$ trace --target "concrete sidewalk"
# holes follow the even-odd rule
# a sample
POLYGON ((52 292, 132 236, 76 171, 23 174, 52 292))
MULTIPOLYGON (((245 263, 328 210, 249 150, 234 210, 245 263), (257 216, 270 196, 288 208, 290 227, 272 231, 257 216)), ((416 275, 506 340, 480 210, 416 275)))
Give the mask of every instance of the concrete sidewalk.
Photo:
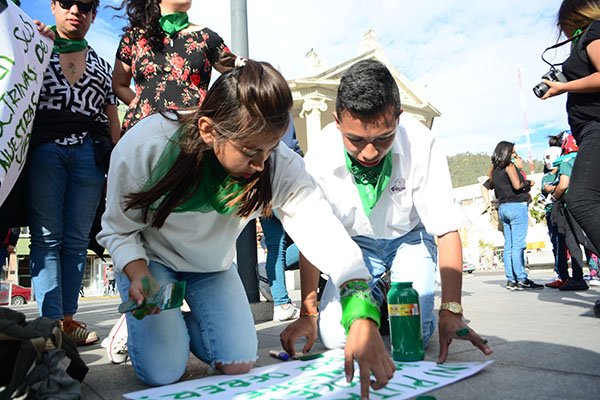
MULTIPOLYGON (((490 271, 476 271, 471 275, 465 275, 463 281, 463 304, 466 319, 472 328, 489 341, 494 353, 487 358, 468 342, 456 341, 450 347, 449 362, 473 361, 492 359, 496 362, 473 377, 428 393, 438 399, 598 399, 600 386, 600 318, 595 317, 592 310, 593 301, 600 299, 600 285, 583 292, 564 292, 547 288, 535 291, 509 291, 504 288, 505 278, 500 270, 490 271)), ((82 386, 83 399, 120 399, 122 394, 148 388, 135 377, 131 363, 116 365, 109 363, 103 348, 97 344, 78 348, 90 370, 82 386)), ((82 299, 76 319, 85 322, 104 339, 119 316, 116 310, 120 301, 116 298, 82 299)), ((259 341, 257 367, 280 362, 267 354, 270 349, 280 349, 279 334, 288 323, 265 322, 256 325, 259 341)), ((197 379, 206 374, 207 366, 191 356, 184 379, 197 379)), ((436 331, 424 358, 428 361, 436 361, 439 349, 436 331)), ((552 270, 532 270, 529 277, 539 283, 545 283, 551 278, 552 270)), ((34 303, 15 308, 26 313, 28 318, 35 318, 38 312, 34 303)), ((292 297, 298 301, 300 291, 293 291, 292 297)), ((325 350, 319 342, 312 351, 325 350)), ((301 350, 303 342, 296 347, 301 350)), ((389 336, 385 340, 389 347, 389 336)))

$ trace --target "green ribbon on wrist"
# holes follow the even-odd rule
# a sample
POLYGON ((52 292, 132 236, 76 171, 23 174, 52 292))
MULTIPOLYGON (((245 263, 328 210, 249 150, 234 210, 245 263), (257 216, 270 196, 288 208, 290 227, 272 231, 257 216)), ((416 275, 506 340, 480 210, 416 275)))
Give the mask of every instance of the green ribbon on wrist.
POLYGON ((380 328, 380 311, 368 285, 362 281, 349 282, 340 292, 342 311, 342 317, 341 324, 346 329, 346 336, 353 322, 358 319, 372 319, 380 328))

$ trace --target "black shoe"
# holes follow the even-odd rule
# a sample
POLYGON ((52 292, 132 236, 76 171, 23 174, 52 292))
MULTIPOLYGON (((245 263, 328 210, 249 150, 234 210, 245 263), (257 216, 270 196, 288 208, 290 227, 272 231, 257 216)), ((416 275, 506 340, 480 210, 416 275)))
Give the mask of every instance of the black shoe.
POLYGON ((539 289, 543 289, 544 287, 543 285, 537 284, 532 281, 528 279, 524 280, 526 281, 521 282, 517 282, 517 284, 516 285, 518 289, 535 289, 535 290, 539 289))
POLYGON ((589 289, 589 287, 586 282, 582 279, 581 280, 570 279, 558 289, 562 291, 579 290, 585 290, 589 289))
POLYGON ((511 290, 515 290, 517 287, 516 283, 513 281, 508 280, 506 284, 506 289, 511 290))

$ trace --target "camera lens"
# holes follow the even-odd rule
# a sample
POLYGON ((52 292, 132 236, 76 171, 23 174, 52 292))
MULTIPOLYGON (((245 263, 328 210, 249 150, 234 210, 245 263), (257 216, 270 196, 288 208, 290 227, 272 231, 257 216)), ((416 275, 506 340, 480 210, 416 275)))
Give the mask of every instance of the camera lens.
POLYGON ((542 98, 546 93, 549 89, 549 86, 546 84, 542 82, 535 86, 533 89, 534 94, 539 98, 542 98))

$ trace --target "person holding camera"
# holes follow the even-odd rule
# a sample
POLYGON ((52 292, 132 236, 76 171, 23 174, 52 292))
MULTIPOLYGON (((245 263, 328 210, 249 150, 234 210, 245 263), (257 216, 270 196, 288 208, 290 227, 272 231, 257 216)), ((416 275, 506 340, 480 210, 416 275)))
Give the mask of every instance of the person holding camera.
POLYGON ((542 83, 548 86, 548 91, 540 98, 545 99, 567 93, 567 106, 568 120, 573 135, 579 147, 578 155, 573 166, 566 202, 569 211, 582 228, 595 247, 600 247, 600 193, 597 188, 600 187, 600 168, 598 168, 597 155, 600 151, 600 23, 600 0, 563 0, 557 16, 557 24, 562 34, 566 36, 572 44, 571 54, 561 66, 566 82, 548 80, 544 79, 542 83))

